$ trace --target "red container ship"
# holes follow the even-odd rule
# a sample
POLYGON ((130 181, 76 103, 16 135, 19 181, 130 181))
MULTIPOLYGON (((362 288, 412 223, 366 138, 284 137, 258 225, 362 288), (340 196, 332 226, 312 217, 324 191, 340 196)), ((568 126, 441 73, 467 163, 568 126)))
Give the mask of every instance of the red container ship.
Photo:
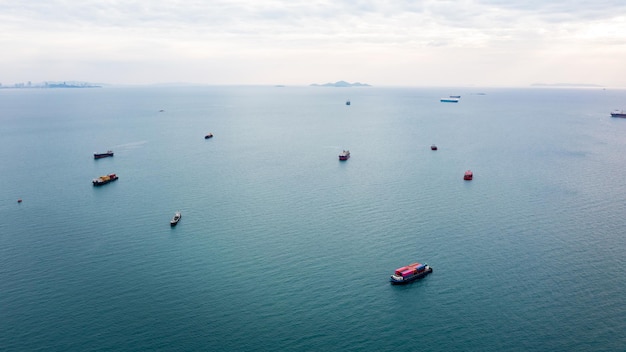
POLYGON ((464 180, 472 180, 473 178, 473 174, 471 170, 467 170, 464 175, 464 180))
POLYGON ((424 277, 430 273, 434 270, 427 264, 413 263, 406 266, 399 268, 395 270, 394 274, 391 275, 390 280, 391 284, 405 284, 416 280, 424 277))

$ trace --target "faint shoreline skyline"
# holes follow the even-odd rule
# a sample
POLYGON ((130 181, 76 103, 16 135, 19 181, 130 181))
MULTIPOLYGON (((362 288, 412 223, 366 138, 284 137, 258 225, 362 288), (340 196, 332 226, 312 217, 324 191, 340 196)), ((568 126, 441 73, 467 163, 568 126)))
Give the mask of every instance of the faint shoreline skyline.
POLYGON ((524 86, 496 86, 474 85, 375 85, 366 83, 342 84, 338 82, 321 84, 317 83, 289 84, 274 83, 262 84, 236 84, 238 83, 226 84, 196 83, 188 82, 166 82, 156 83, 134 84, 96 83, 73 81, 47 81, 35 83, 30 81, 26 82, 19 82, 7 84, 0 83, 0 89, 50 89, 65 88, 69 89, 76 88, 139 87, 177 87, 210 86, 263 86, 286 87, 349 88, 363 88, 376 87, 380 88, 391 87, 431 87, 436 88, 440 87, 493 88, 586 88, 591 89, 595 88, 610 89, 626 89, 626 87, 600 85, 591 83, 535 83, 524 86))

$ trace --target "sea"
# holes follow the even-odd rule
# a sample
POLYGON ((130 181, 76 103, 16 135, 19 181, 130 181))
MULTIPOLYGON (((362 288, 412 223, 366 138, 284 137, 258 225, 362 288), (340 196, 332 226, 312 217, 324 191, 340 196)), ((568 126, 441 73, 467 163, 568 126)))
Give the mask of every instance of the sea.
POLYGON ((611 110, 626 109, 626 90, 605 88, 356 87, 346 88, 299 86, 183 86, 177 87, 116 87, 69 89, 0 89, 0 351, 626 351, 626 119, 610 117, 611 110), (429 263, 434 273, 408 285, 392 286, 388 279, 395 269, 413 262, 429 263), (120 179, 100 187, 92 186, 92 179, 115 172, 120 179), (93 153, 114 150, 114 157, 94 160, 93 153), (459 103, 442 103, 439 98, 461 94, 459 103), (180 223, 172 228, 170 221, 176 211, 183 213, 180 223), (342 163, 337 156, 346 149, 352 157, 342 163), (465 170, 473 170, 474 180, 463 181, 465 170))

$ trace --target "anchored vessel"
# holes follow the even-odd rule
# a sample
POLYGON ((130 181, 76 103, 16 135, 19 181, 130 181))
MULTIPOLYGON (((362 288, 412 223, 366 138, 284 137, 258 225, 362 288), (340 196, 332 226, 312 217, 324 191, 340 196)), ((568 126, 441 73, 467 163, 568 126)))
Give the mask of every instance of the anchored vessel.
POLYGON ((450 97, 448 98, 441 98, 440 101, 441 102, 453 103, 457 103, 459 102, 459 98, 456 98, 450 97))
POLYGON ((339 160, 344 161, 349 159, 350 157, 350 151, 348 150, 343 150, 342 153, 339 154, 339 160))
POLYGON ((626 112, 623 111, 625 110, 616 110, 612 112, 611 111, 611 116, 614 117, 621 117, 626 118, 626 112))
POLYGON ((207 133, 209 134, 206 134, 204 138, 207 139, 212 138, 213 136, 213 134, 211 133, 207 133))
POLYGON ((431 150, 436 151, 438 149, 436 145, 434 144, 432 145, 431 146, 431 150))
POLYGON ((471 170, 467 170, 464 175, 464 180, 472 180, 473 178, 473 174, 471 170))
POLYGON ((118 179, 118 177, 115 173, 107 175, 98 177, 98 178, 92 180, 93 185, 96 186, 100 186, 116 180, 118 179))
POLYGON ((172 226, 176 226, 177 224, 180 220, 182 216, 180 212, 176 212, 174 216, 170 222, 171 227, 172 226))
POLYGON ((430 273, 434 270, 427 264, 413 263, 406 266, 399 268, 395 270, 394 274, 391 275, 390 280, 391 284, 404 284, 420 279, 424 277, 430 273))
POLYGON ((113 151, 109 150, 107 152, 103 153, 94 153, 94 159, 98 159, 108 157, 113 157, 114 155, 113 151))

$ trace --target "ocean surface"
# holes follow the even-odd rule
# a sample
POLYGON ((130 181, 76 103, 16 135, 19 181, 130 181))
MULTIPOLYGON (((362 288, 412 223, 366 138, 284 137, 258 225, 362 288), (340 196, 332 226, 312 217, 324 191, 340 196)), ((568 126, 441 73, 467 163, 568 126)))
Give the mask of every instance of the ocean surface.
POLYGON ((0 351, 626 351, 626 119, 610 118, 610 110, 626 108, 626 90, 581 89, 234 87, 163 87, 80 89, 0 89, 0 351), (415 261, 429 263, 435 272, 407 286, 392 286, 387 280, 396 268, 415 261), (119 181, 93 188, 92 178, 117 172, 119 181), (93 160, 93 152, 115 151, 113 158, 93 160), (447 95, 462 95, 459 104, 438 102, 447 95), (177 210, 183 212, 179 226, 170 227, 169 221, 177 210), (344 163, 337 160, 342 149, 350 149, 352 157, 344 163), (474 172, 473 181, 462 181, 465 170, 474 172))

